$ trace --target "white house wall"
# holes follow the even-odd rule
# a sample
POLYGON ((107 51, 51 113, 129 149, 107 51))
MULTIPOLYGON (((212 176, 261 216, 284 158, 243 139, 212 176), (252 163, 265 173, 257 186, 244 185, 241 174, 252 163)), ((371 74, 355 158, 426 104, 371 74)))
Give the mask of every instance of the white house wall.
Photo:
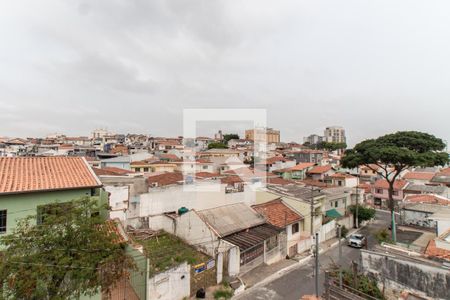
POLYGON ((148 278, 147 299, 154 300, 180 300, 190 296, 190 266, 185 262, 178 266, 171 269, 163 273, 160 273, 151 278, 148 278))
POLYGON ((255 204, 255 192, 251 190, 247 185, 243 192, 231 193, 225 193, 225 186, 214 182, 205 182, 198 186, 203 190, 195 191, 186 191, 182 185, 171 186, 166 188, 152 188, 149 193, 141 194, 139 198, 138 213, 140 217, 145 217, 151 215, 157 215, 166 212, 178 211, 179 208, 184 207, 190 209, 203 210, 225 205, 243 202, 249 205, 255 204), (211 190, 215 188, 220 190, 211 190))

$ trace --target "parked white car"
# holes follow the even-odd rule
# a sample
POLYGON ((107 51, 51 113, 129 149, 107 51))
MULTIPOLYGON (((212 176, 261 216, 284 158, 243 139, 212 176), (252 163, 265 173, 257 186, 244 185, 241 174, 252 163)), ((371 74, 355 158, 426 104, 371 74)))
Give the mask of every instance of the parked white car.
POLYGON ((365 236, 361 234, 353 234, 348 237, 348 245, 352 247, 360 248, 364 247, 367 241, 365 236))

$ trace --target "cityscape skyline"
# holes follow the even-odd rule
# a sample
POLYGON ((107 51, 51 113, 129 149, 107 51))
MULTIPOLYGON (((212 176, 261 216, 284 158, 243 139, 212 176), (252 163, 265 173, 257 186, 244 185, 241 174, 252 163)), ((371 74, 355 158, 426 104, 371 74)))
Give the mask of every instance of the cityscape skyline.
POLYGON ((249 1, 244 5, 227 1, 205 2, 184 6, 171 1, 133 2, 61 2, 57 5, 41 1, 24 4, 10 2, 0 3, 0 34, 4 46, 0 50, 1 122, 0 136, 39 136, 59 131, 74 135, 85 134, 94 128, 105 127, 118 132, 146 132, 162 136, 181 135, 183 108, 265 108, 268 113, 267 124, 282 131, 282 140, 298 140, 312 133, 321 133, 322 127, 337 124, 347 128, 350 145, 362 140, 405 129, 425 131, 450 141, 450 134, 445 124, 449 107, 447 82, 450 78, 450 64, 446 58, 449 50, 450 21, 444 13, 450 8, 450 3, 441 0, 430 6, 418 1, 380 2, 364 5, 356 1, 341 3, 287 1, 283 3, 249 1))

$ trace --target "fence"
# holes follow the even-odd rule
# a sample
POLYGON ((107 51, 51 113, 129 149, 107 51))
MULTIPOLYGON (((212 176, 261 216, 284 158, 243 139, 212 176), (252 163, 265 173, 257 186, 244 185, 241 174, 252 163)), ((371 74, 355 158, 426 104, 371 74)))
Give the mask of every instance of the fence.
POLYGON ((337 221, 333 220, 323 225, 322 226, 319 233, 319 242, 323 242, 335 237, 336 237, 336 222, 337 221))
POLYGON ((326 300, 379 300, 376 298, 371 296, 357 290, 349 286, 343 284, 340 288, 339 283, 330 276, 329 272, 325 272, 325 291, 323 297, 326 300))

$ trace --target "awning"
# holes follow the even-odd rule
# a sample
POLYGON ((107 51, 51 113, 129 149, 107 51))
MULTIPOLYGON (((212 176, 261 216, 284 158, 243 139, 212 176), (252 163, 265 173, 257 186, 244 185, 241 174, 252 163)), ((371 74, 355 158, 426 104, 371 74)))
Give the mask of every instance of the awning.
POLYGON ((230 243, 239 247, 241 251, 244 251, 260 244, 270 237, 277 235, 283 230, 272 225, 266 223, 261 225, 247 229, 243 231, 232 234, 223 238, 226 241, 230 243))
POLYGON ((339 218, 343 216, 334 208, 326 211, 326 216, 333 219, 335 218, 339 218))

